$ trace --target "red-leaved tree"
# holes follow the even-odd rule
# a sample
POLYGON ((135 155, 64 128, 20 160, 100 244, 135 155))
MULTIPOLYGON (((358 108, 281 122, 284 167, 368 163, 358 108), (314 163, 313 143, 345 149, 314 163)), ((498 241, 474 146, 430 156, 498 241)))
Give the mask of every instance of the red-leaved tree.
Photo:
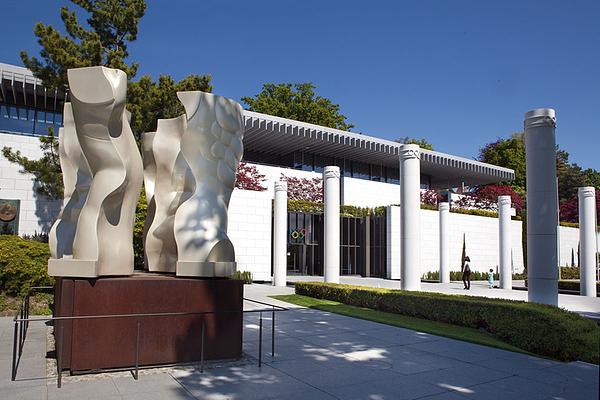
POLYGON ((421 191, 420 196, 420 200, 421 204, 424 204, 432 206, 436 206, 439 202, 443 201, 443 198, 440 193, 436 190, 432 189, 428 189, 428 190, 421 191))
POLYGON ((473 192, 467 194, 462 198, 454 202, 454 206, 461 208, 473 208, 496 211, 497 209, 497 205, 498 197, 502 195, 511 195, 511 206, 515 209, 517 214, 521 214, 525 204, 523 199, 511 186, 505 185, 488 185, 480 187, 473 192))
POLYGON ((293 200, 303 200, 313 202, 323 202, 323 179, 318 177, 308 178, 288 177, 281 173, 281 180, 287 181, 288 189, 288 199, 293 200))
MULTIPOLYGON (((578 222, 579 214, 578 205, 578 195, 576 195, 567 201, 562 203, 560 207, 560 220, 570 222, 578 222)), ((597 219, 600 218, 600 191, 596 191, 596 215, 597 219)))
POLYGON ((255 165, 249 165, 243 162, 239 164, 237 171, 236 178, 235 187, 239 189, 245 190, 258 191, 265 191, 267 188, 262 184, 266 180, 265 175, 260 173, 255 165))

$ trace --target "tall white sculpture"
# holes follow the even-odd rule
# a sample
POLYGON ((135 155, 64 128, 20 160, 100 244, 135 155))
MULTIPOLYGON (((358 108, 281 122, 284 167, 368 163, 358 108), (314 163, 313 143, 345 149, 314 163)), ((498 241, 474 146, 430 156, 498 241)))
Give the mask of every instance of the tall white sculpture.
POLYGON ((498 196, 499 238, 499 266, 500 288, 510 290, 512 289, 512 276, 511 253, 511 235, 510 231, 511 213, 511 197, 507 195, 498 196))
POLYGON ((527 209, 527 255, 528 277, 528 300, 557 306, 558 301, 558 263, 557 232, 558 218, 556 164, 556 145, 555 136, 556 118, 554 109, 536 109, 526 113, 524 122, 525 134, 527 209))
MULTIPOLYGON (((156 132, 147 132, 143 134, 141 150, 144 170, 143 174, 144 190, 147 204, 146 217, 144 223, 143 238, 144 250, 148 231, 154 219, 156 209, 154 195, 156 176, 156 165, 152 148, 154 137, 156 132)), ((148 262, 147 253, 145 250, 144 259, 144 264, 146 269, 148 269, 148 262)))
POLYGON ((177 245, 175 240, 174 227, 175 214, 181 203, 181 196, 185 189, 181 184, 181 178, 177 166, 179 162, 185 171, 181 171, 184 175, 189 168, 182 157, 179 157, 181 153, 181 139, 185 130, 186 119, 184 115, 176 118, 158 120, 157 129, 153 136, 151 148, 152 160, 156 173, 155 177, 154 194, 155 213, 149 227, 145 240, 145 249, 149 272, 176 272, 177 252, 177 245))
POLYGON ((597 297, 596 280, 596 255, 597 251, 596 232, 596 196, 594 187, 582 187, 578 189, 579 203, 579 225, 580 247, 580 294, 584 296, 597 297))
POLYGON ((49 259, 49 275, 60 276, 93 277, 108 275, 130 275, 133 271, 133 226, 135 209, 142 183, 142 160, 129 124, 125 105, 127 77, 123 71, 101 67, 88 67, 68 70, 71 101, 77 136, 84 156, 90 168, 92 179, 87 199, 79 215, 73 241, 73 258, 49 259))
POLYGON ((441 283, 450 283, 449 255, 448 238, 448 222, 450 206, 448 202, 442 202, 438 204, 439 220, 439 279, 441 283))
POLYGON ((63 180, 63 204, 59 214, 49 233, 49 246, 52 259, 60 259, 64 257, 72 257, 73 251, 73 242, 80 213, 88 195, 91 179, 91 172, 81 149, 75 128, 71 103, 65 103, 63 114, 63 127, 59 129, 59 154, 63 180))
POLYGON ((275 192, 274 205, 273 240, 273 286, 285 287, 287 282, 286 276, 287 272, 287 229, 288 225, 287 220, 287 182, 282 180, 275 182, 274 187, 275 192))
POLYGON ((400 160, 401 182, 400 181, 401 200, 401 286, 403 290, 420 290, 421 286, 420 255, 420 146, 413 144, 404 144, 401 150, 400 160))
POLYGON ((324 205, 324 281, 332 283, 340 283, 340 169, 336 166, 328 166, 324 168, 323 175, 324 205))
POLYGON ((177 93, 186 111, 186 127, 181 140, 181 152, 193 175, 195 189, 191 196, 180 205, 175 213, 174 232, 178 254, 176 274, 180 276, 231 276, 235 271, 235 257, 234 248, 226 233, 227 225, 227 210, 235 182, 236 171, 243 152, 242 140, 244 129, 242 107, 235 101, 208 93, 195 91, 177 93))

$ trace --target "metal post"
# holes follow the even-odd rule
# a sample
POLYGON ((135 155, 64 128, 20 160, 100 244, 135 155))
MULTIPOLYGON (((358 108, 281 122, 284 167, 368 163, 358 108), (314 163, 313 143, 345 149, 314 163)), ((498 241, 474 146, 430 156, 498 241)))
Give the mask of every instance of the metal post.
POLYGON ((258 363, 259 369, 262 365, 262 330, 263 324, 262 311, 260 312, 259 329, 259 356, 258 363))
POLYGON ((202 316, 201 335, 201 373, 205 372, 204 371, 204 352, 205 332, 205 323, 204 316, 202 316))
POLYGON ((272 317, 272 350, 272 357, 276 356, 275 355, 275 313, 274 308, 273 306, 272 317))
POLYGON ((60 327, 59 340, 57 350, 58 350, 57 355, 57 387, 61 389, 62 383, 62 355, 63 347, 64 327, 64 323, 60 321, 60 327))
POLYGON ((16 373, 17 367, 16 363, 17 361, 17 352, 18 328, 18 324, 16 320, 14 322, 14 335, 13 342, 12 363, 12 376, 10 380, 15 381, 16 377, 16 373))
POLYGON ((135 369, 135 373, 134 377, 137 381, 139 377, 139 358, 140 338, 140 322, 138 319, 137 323, 136 344, 135 369))

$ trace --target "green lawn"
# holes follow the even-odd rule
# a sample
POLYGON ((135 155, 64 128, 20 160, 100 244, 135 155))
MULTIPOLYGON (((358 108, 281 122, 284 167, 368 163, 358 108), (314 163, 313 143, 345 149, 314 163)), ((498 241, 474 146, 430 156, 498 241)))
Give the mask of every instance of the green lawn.
POLYGON ((530 353, 504 342, 498 339, 491 334, 474 329, 445 323, 396 314, 378 311, 370 309, 347 305, 337 302, 293 294, 294 295, 278 295, 270 297, 278 300, 305 307, 386 324, 441 336, 473 343, 526 354, 530 353))

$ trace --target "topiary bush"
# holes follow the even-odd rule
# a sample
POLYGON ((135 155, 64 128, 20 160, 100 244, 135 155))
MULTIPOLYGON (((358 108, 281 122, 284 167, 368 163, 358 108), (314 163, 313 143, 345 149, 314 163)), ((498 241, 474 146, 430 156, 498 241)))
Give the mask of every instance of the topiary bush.
POLYGON ((560 267, 560 278, 563 279, 567 280, 574 279, 580 279, 580 269, 575 267, 560 267))
MULTIPOLYGON (((430 271, 422 274, 422 280, 433 281, 439 281, 439 271, 430 271)), ((473 271, 471 273, 470 280, 472 281, 487 280, 487 272, 483 272, 473 271)), ((450 271, 450 281, 462 281, 462 272, 458 271, 450 271)), ((512 275, 512 280, 521 280, 526 279, 526 273, 516 273, 512 275)), ((494 273, 494 280, 499 280, 499 273, 494 273)))
POLYGON ((253 282, 252 273, 249 271, 235 271, 233 275, 232 279, 241 280, 246 284, 252 284, 253 282))
MULTIPOLYGON (((558 289, 561 290, 568 290, 580 292, 580 280, 559 280, 558 283, 558 289)), ((597 292, 600 296, 600 282, 596 282, 596 286, 597 292)))
POLYGON ((24 295, 30 287, 35 286, 54 285, 54 279, 47 274, 47 263, 50 256, 48 244, 35 241, 28 241, 14 235, 0 235, 0 291, 12 296, 24 295))
POLYGON ((295 287, 296 294, 340 302, 345 304, 447 323, 477 329, 484 329, 501 340, 529 352, 565 361, 583 360, 589 362, 598 363, 598 347, 600 343, 600 329, 594 322, 579 315, 556 307, 533 303, 481 297, 422 292, 414 292, 315 282, 296 282, 295 287))

